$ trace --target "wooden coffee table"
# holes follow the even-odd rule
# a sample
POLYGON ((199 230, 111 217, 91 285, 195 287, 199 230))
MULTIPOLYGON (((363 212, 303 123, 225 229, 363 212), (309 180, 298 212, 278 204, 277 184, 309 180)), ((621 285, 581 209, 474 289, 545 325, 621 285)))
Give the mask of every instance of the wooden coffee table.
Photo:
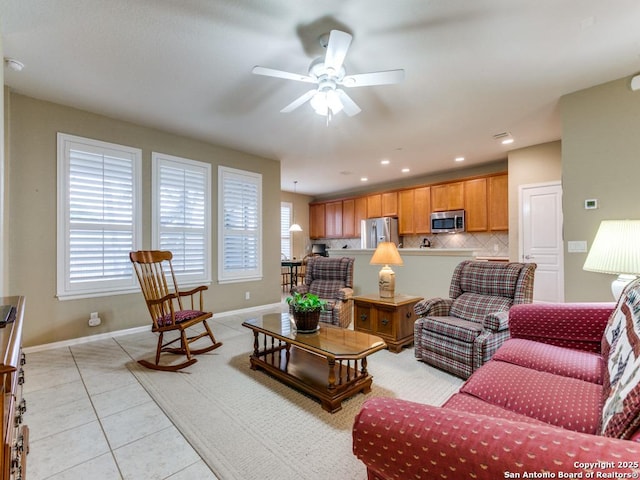
POLYGON ((367 356, 385 348, 387 344, 380 338, 373 335, 323 324, 316 333, 298 333, 288 313, 276 313, 245 321, 242 325, 252 330, 254 334, 254 350, 250 358, 250 363, 253 370, 262 369, 286 384, 302 391, 320 400, 323 409, 331 413, 341 410, 341 401, 359 392, 367 393, 371 391, 372 376, 367 372, 367 356))

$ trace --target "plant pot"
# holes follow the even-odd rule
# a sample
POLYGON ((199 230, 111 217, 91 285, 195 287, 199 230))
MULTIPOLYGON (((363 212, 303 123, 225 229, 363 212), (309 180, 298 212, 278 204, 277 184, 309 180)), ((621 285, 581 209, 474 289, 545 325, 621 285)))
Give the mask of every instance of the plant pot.
POLYGON ((321 313, 320 309, 312 311, 293 311, 293 316, 296 327, 296 330, 300 333, 308 333, 317 331, 319 322, 319 318, 321 313))

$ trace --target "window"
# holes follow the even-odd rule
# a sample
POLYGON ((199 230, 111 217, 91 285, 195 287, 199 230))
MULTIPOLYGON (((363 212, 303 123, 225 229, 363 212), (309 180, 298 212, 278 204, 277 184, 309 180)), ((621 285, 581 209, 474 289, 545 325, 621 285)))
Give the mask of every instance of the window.
POLYGON ((290 259, 292 254, 291 247, 291 233, 289 230, 291 224, 292 212, 293 205, 289 202, 281 202, 281 253, 285 258, 290 259))
POLYGON ((128 293, 137 291, 136 279, 128 256, 129 252, 136 249, 141 236, 140 205, 139 201, 141 158, 141 150, 124 146, 58 133, 58 207, 57 296, 61 299, 128 293))
POLYGON ((152 245, 154 249, 168 250, 173 253, 172 263, 177 277, 181 280, 180 285, 192 283, 199 284, 211 282, 210 233, 211 175, 211 164, 189 160, 154 152, 152 156, 152 245))
POLYGON ((237 281, 258 280, 262 278, 262 241, 261 237, 262 225, 261 205, 262 175, 221 166, 218 169, 218 208, 219 234, 218 263, 218 278, 221 283, 237 281))

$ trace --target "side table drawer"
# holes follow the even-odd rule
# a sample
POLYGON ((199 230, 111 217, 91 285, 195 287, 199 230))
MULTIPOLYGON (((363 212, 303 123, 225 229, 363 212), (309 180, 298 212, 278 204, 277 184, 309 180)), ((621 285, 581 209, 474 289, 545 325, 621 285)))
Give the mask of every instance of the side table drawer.
POLYGON ((361 304, 356 301, 354 308, 354 312, 355 316, 354 321, 354 330, 361 330, 372 331, 372 310, 370 306, 366 304, 361 304))
POLYGON ((377 312, 376 332, 382 335, 386 335, 391 337, 395 337, 395 326, 397 322, 396 317, 396 312, 394 309, 390 309, 378 307, 377 312))
POLYGON ((414 307, 415 303, 411 303, 403 306, 399 308, 397 312, 398 316, 398 330, 397 334, 398 338, 412 337, 414 332, 414 324, 417 317, 416 316, 414 311, 414 307))

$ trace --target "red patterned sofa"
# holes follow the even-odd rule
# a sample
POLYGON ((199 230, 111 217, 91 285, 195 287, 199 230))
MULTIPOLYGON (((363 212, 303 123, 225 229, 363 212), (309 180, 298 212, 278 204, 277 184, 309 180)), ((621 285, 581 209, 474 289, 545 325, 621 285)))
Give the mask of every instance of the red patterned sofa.
POLYGON ((353 452, 368 467, 368 479, 454 479, 545 478, 640 478, 640 280, 636 280, 626 289, 617 305, 604 303, 516 305, 510 309, 509 322, 512 338, 506 341, 490 361, 477 370, 441 408, 392 398, 374 398, 367 401, 355 419, 353 429, 353 452))

